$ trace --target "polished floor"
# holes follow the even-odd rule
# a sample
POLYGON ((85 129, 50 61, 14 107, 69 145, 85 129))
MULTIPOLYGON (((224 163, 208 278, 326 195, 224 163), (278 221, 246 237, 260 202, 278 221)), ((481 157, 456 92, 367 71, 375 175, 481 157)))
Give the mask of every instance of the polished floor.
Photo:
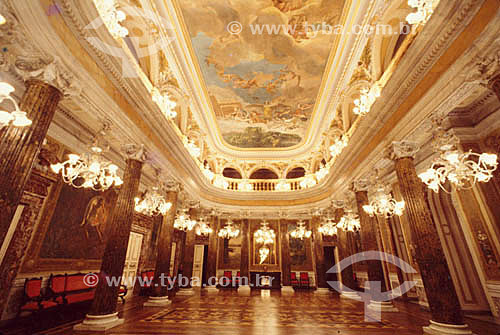
MULTIPOLYGON (((291 296, 281 296, 280 292, 254 291, 250 297, 241 297, 234 291, 224 291, 216 295, 197 294, 193 296, 174 297, 172 305, 167 308, 142 308, 143 297, 132 299, 120 308, 120 315, 126 319, 124 324, 107 332, 107 334, 136 335, 143 334, 254 334, 279 335, 312 334, 317 335, 328 334, 357 335, 370 334, 377 335, 388 334, 409 335, 422 334, 421 327, 428 324, 430 316, 417 305, 410 303, 397 303, 400 313, 383 313, 381 322, 365 322, 362 303, 350 300, 341 299, 336 295, 316 295, 311 292, 297 292, 291 296)), ((500 325, 468 318, 467 322, 477 335, 496 335, 500 333, 500 325)), ((42 335, 73 335, 72 328, 80 320, 74 320, 54 328, 36 333, 42 335)))

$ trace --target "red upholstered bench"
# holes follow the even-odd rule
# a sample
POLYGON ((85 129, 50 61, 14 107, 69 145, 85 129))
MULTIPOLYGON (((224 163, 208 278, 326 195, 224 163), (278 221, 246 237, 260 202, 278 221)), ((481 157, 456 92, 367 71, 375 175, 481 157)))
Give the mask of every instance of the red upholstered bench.
POLYGON ((300 287, 300 284, 296 276, 296 272, 292 271, 291 274, 291 286, 295 288, 296 287, 300 287))
POLYGON ((23 312, 28 312, 32 313, 51 308, 56 307, 58 304, 54 301, 48 298, 43 296, 42 291, 42 277, 36 278, 26 279, 24 285, 24 290, 23 301, 20 308, 18 312, 18 316, 23 312))
POLYGON ((64 293, 64 297, 65 303, 70 304, 83 302, 93 300, 95 292, 95 288, 87 285, 84 280, 86 274, 79 273, 66 276, 66 283, 64 293))
POLYGON ((48 290, 49 290, 49 294, 52 299, 59 304, 63 304, 64 302, 63 296, 64 296, 66 281, 66 275, 51 275, 49 279, 48 290))
POLYGON ((304 288, 309 288, 310 286, 310 284, 308 272, 300 272, 300 286, 304 288))

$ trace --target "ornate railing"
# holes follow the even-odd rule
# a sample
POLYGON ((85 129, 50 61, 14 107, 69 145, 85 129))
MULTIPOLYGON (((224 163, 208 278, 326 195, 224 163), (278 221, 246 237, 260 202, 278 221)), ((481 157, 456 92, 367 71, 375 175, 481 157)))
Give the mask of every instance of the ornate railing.
POLYGON ((224 177, 224 179, 227 183, 227 187, 226 189, 234 191, 247 192, 267 192, 271 191, 282 192, 294 191, 303 189, 301 183, 306 177, 297 178, 291 179, 237 179, 224 177))

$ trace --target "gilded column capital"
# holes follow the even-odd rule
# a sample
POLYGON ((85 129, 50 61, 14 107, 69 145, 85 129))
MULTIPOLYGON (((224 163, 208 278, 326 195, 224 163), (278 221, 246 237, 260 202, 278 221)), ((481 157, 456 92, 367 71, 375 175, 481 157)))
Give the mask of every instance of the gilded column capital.
POLYGON ((141 162, 145 162, 147 158, 146 152, 143 144, 139 145, 135 144, 125 144, 122 149, 128 160, 129 159, 136 160, 141 162))
POLYGON ((48 60, 40 57, 26 56, 17 56, 14 65, 14 69, 17 74, 20 75, 25 82, 33 79, 41 81, 58 89, 64 96, 76 96, 80 95, 82 89, 79 82, 61 63, 58 59, 48 60))
POLYGON ((352 182, 352 191, 356 193, 359 192, 367 192, 369 188, 369 183, 368 179, 359 179, 352 182))
POLYGON ((395 160, 408 157, 415 158, 416 153, 419 151, 419 147, 417 143, 412 141, 408 141, 402 140, 404 141, 396 141, 392 142, 390 154, 390 158, 394 160, 395 160))

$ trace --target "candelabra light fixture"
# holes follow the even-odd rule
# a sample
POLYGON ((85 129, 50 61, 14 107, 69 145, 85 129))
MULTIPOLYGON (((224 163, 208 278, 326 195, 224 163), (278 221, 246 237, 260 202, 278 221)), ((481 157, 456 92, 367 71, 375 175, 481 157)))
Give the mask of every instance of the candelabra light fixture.
POLYGON ((21 111, 18 104, 15 100, 11 95, 15 90, 13 86, 5 82, 0 82, 0 103, 4 102, 5 100, 9 101, 13 104, 14 108, 14 112, 3 111, 5 110, 0 110, 0 129, 11 124, 16 127, 24 127, 29 126, 33 123, 27 116, 26 112, 21 111))
POLYGON ((348 140, 346 136, 341 134, 329 148, 330 152, 332 157, 336 157, 341 154, 341 153, 343 150, 348 144, 348 140))
POLYGON ((275 237, 276 237, 275 233, 273 229, 269 228, 269 223, 265 221, 261 222, 261 226, 258 230, 254 232, 254 238, 256 243, 266 245, 270 244, 274 244, 275 237))
POLYGON ((183 141, 184 145, 190 154, 193 158, 199 158, 201 155, 201 149, 198 147, 196 145, 193 140, 188 139, 185 135, 183 138, 183 141))
POLYGON ((322 164, 318 171, 315 172, 315 176, 317 181, 321 181, 323 179, 328 175, 329 169, 323 164, 322 164))
POLYGON ((381 86, 376 83, 369 89, 363 89, 359 98, 354 100, 354 106, 353 112, 357 115, 363 116, 369 113, 372 106, 378 97, 380 97, 381 91, 381 86))
POLYGON ((311 175, 307 175, 300 181, 299 185, 300 183, 301 188, 307 188, 315 186, 317 183, 316 179, 311 175))
POLYGON ((470 189, 478 182, 489 182, 493 176, 493 172, 498 168, 498 158, 496 154, 483 153, 479 154, 471 151, 464 152, 458 148, 459 139, 455 135, 450 132, 446 133, 442 128, 438 128, 438 133, 434 139, 434 145, 436 150, 440 152, 440 156, 434 161, 429 169, 419 175, 419 178, 431 189, 436 193, 441 189, 448 193, 453 190, 446 188, 447 180, 453 186, 458 189, 470 189))
POLYGON ((407 15, 406 19, 409 24, 418 26, 419 25, 424 25, 429 19, 433 13, 435 4, 440 0, 408 0, 408 5, 413 8, 417 10, 417 12, 413 12, 407 15))
POLYGON ((167 202, 164 197, 161 193, 160 188, 156 187, 152 187, 151 189, 147 191, 140 197, 135 197, 135 211, 136 211, 145 215, 151 216, 166 215, 172 206, 172 202, 167 202))
POLYGON ((355 213, 351 212, 347 212, 341 219, 338 225, 338 227, 347 232, 355 232, 359 231, 361 227, 359 218, 355 213))
POLYGON ((186 231, 191 231, 195 227, 197 223, 196 221, 191 219, 185 208, 184 210, 180 212, 174 222, 174 228, 179 230, 186 231))
POLYGON ((369 205, 364 205, 362 209, 372 217, 376 215, 383 215, 387 217, 391 217, 395 215, 402 216, 405 206, 405 201, 396 201, 389 192, 386 191, 384 186, 380 184, 377 184, 375 193, 372 200, 369 205))
POLYGON ((287 192, 291 190, 291 186, 290 183, 283 180, 281 180, 276 184, 275 189, 276 191, 283 192, 287 192))
POLYGON ((115 0, 94 0, 94 3, 101 18, 110 33, 115 39, 122 38, 128 35, 128 29, 122 26, 121 24, 126 18, 126 14, 122 11, 118 9, 118 5, 115 0))
POLYGON ((312 234, 312 231, 307 229, 306 224, 304 221, 300 221, 298 222, 297 223, 297 227, 289 233, 292 238, 303 240, 305 238, 310 238, 312 234))
POLYGON ((213 232, 213 229, 209 226, 204 217, 200 217, 202 218, 199 218, 197 227, 195 233, 199 236, 207 236, 213 232))
POLYGON ((328 236, 332 236, 337 235, 338 232, 337 223, 335 223, 333 219, 329 218, 327 218, 325 222, 318 228, 318 231, 322 234, 328 236))
POLYGON ((98 191, 104 191, 113 186, 118 186, 123 183, 122 179, 117 175, 118 167, 105 159, 102 155, 104 149, 98 145, 96 138, 89 151, 80 156, 76 154, 68 154, 68 160, 61 163, 52 164, 50 169, 57 174, 61 173, 64 182, 76 188, 89 188, 98 191))
POLYGON ((168 120, 174 119, 177 115, 176 111, 174 110, 176 106, 176 102, 170 99, 170 95, 166 92, 160 93, 160 92, 156 87, 154 88, 153 88, 151 93, 152 97, 152 99, 159 107, 165 116, 168 120))
POLYGON ((220 237, 226 239, 235 238, 239 236, 240 230, 234 227, 231 219, 229 219, 226 224, 226 226, 219 230, 218 235, 220 237))

